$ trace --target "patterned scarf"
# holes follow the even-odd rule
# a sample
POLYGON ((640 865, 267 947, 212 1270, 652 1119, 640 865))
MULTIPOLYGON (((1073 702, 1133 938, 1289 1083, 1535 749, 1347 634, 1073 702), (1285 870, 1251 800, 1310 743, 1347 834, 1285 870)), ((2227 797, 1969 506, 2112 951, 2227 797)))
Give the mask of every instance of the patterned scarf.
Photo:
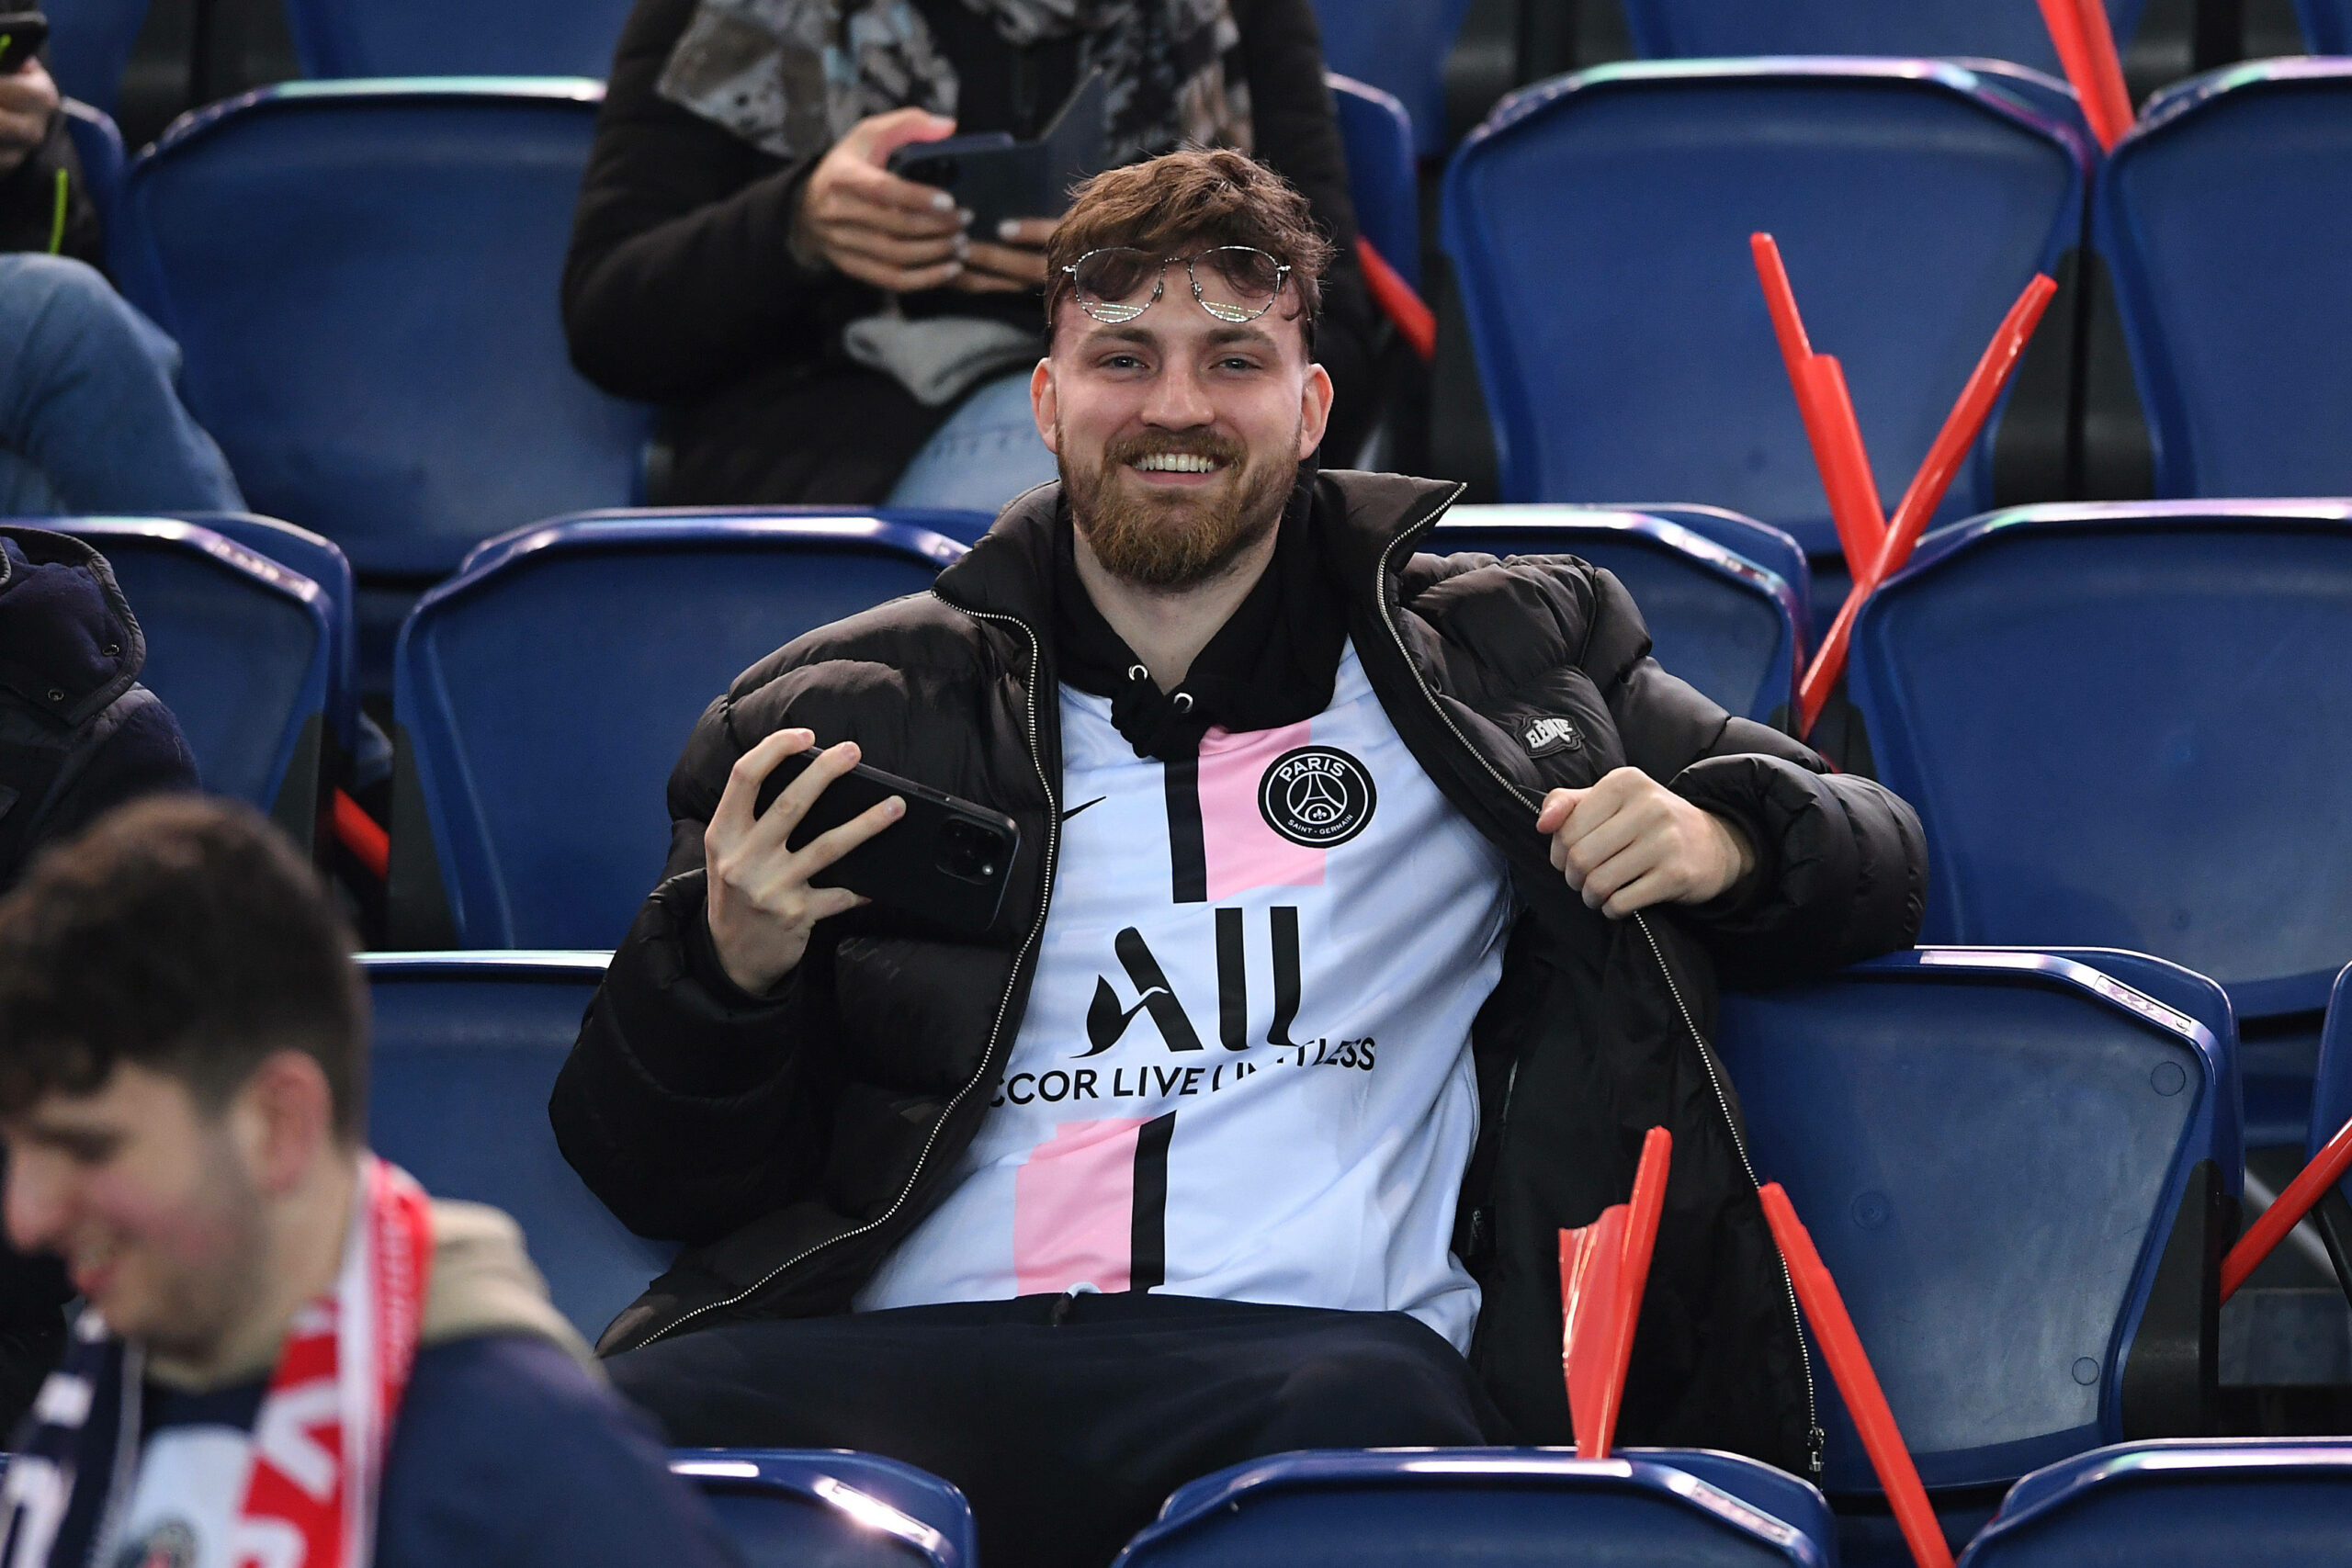
MULTIPOLYGON (((910 0, 701 0, 657 85, 662 96, 782 159, 800 159, 823 152, 864 118, 910 106, 953 117, 960 87, 955 65, 937 51, 928 25, 910 0)), ((1078 75, 1101 66, 1107 79, 1111 162, 1114 166, 1192 144, 1252 149, 1251 109, 1228 0, 961 0, 1016 48, 1075 35, 1081 37, 1078 75)))
MULTIPOLYGON (((343 1261, 334 1290, 303 1306, 289 1327, 252 1433, 252 1461, 227 1557, 231 1568, 370 1568, 383 1459, 417 1349, 432 1263, 433 1234, 428 1198, 404 1171, 368 1154, 343 1261)), ((73 1350, 36 1396, 28 1437, 9 1466, 0 1500, 6 1568, 108 1568, 120 1544, 114 1540, 139 1472, 144 1359, 141 1346, 114 1337, 94 1310, 76 1321, 73 1350)))

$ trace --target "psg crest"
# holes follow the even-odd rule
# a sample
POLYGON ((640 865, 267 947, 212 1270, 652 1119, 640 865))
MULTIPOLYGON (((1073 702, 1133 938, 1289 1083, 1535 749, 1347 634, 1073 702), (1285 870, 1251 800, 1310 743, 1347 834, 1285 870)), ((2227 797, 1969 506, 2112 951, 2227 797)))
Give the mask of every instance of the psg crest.
POLYGON ((1262 818, 1274 832, 1293 843, 1311 849, 1328 849, 1352 840, 1369 823, 1375 806, 1375 793, 1368 773, 1353 756, 1329 746, 1306 746, 1284 753, 1270 765, 1261 778, 1258 799, 1262 818))

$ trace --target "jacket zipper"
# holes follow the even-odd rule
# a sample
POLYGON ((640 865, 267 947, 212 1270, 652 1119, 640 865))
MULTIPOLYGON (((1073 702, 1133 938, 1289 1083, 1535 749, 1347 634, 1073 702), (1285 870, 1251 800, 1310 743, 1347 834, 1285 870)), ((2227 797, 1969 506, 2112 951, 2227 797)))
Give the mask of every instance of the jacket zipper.
POLYGON ((1041 936, 1049 907, 1057 860, 1059 819, 1057 793, 1046 774, 1038 743, 1037 681, 1042 671, 1042 650, 1036 632, 1016 616, 967 609, 933 592, 941 603, 973 619, 1006 623, 1018 628, 1029 642, 1033 659, 1026 693, 1027 750, 1048 802, 1041 898, 1036 919, 1020 949, 1000 999, 983 1057, 977 1073, 953 1096, 934 1123, 908 1178, 884 1214, 871 1222, 821 1241, 794 1256, 735 1295, 689 1310, 639 1343, 642 1347, 667 1337, 706 1314, 735 1306, 763 1291, 779 1277, 826 1248, 867 1234, 887 1224, 899 1212, 921 1178, 940 1134, 966 1096, 986 1080, 995 1061, 1013 993, 1041 936))
MULTIPOLYGON (((1415 663, 1390 611, 1385 588, 1390 560, 1398 546, 1415 541, 1446 513, 1466 487, 1459 487, 1430 515, 1383 552, 1375 567, 1374 604, 1407 670, 1441 722, 1459 743, 1502 788, 1532 808, 1539 809, 1542 803, 1500 773, 1462 733, 1440 703, 1415 663)), ((1737 1123, 1731 1111, 1713 1053, 1681 994, 1646 917, 1638 911, 1633 914, 1704 1066, 1713 1093, 1751 1188, 1760 1190, 1760 1183, 1737 1123)), ((1802 1314, 1786 1265, 1775 1253, 1796 1338, 1805 1391, 1809 1469, 1816 1476, 1822 1472, 1826 1435, 1819 1423, 1815 1380, 1804 1340, 1802 1314)), ((1498 1141, 1508 1133, 1509 1096, 1507 1091, 1498 1141)))

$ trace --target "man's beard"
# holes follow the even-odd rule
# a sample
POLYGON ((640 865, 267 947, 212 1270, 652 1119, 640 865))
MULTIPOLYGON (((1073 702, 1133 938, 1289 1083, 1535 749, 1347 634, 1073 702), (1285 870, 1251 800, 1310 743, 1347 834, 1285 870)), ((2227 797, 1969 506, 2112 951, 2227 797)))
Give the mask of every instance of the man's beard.
MULTIPOLYGON (((1092 468, 1075 469, 1066 456, 1057 458, 1075 525, 1106 571, 1134 585, 1162 590, 1189 588, 1216 579, 1275 529, 1297 476, 1295 463, 1250 461, 1251 455, 1238 441, 1212 431, 1176 435, 1162 432, 1147 432, 1112 441, 1092 468), (1179 452, 1209 457, 1239 478, 1227 499, 1185 494, 1138 494, 1116 482, 1129 465, 1148 456, 1179 452)), ((1057 445, 1066 454, 1069 445, 1057 430, 1057 445)))

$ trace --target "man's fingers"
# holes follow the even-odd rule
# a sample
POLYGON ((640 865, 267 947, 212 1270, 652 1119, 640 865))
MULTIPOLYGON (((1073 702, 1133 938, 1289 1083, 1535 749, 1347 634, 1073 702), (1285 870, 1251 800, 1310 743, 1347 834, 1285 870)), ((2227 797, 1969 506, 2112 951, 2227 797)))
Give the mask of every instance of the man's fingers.
POLYGON ((1625 888, 1660 868, 1662 857, 1657 843, 1644 839, 1586 871, 1580 890, 1584 902, 1590 908, 1599 908, 1625 888))
POLYGON ((1539 832, 1549 834, 1555 833, 1567 819, 1577 805, 1591 792, 1588 789, 1559 788, 1548 792, 1539 811, 1536 826, 1539 832))
POLYGON ((753 828, 757 795, 768 773, 786 757, 806 750, 814 743, 813 732, 799 728, 774 731, 741 756, 732 768, 709 827, 730 838, 740 837, 753 828))
POLYGON ((827 231, 828 248, 837 254, 851 255, 878 266, 907 270, 933 266, 946 260, 962 260, 967 243, 958 232, 909 239, 895 236, 861 225, 842 225, 827 231))
POLYGON ((977 294, 1008 293, 1026 291, 1037 286, 989 273, 967 268, 954 280, 953 286, 960 291, 977 294))
POLYGON ((968 220, 948 193, 855 165, 841 180, 829 186, 811 209, 811 216, 824 226, 857 225, 900 238, 923 238, 962 233, 968 220))
POLYGON ((1041 248, 1050 241, 1058 225, 1059 219, 1005 219, 999 223, 994 238, 1004 244, 1041 248))
POLYGON ((796 852, 793 864, 796 874, 804 880, 833 863, 901 818, 906 809, 902 798, 894 795, 870 807, 850 821, 821 834, 796 852))
POLYGON ((854 742, 844 741, 825 749, 780 792, 767 811, 761 815, 755 829, 761 846, 783 846, 826 787, 856 765, 861 754, 854 742))
POLYGON ((1651 870, 1619 890, 1600 906, 1602 914, 1612 919, 1622 919, 1644 908, 1679 896, 1679 890, 1663 870, 1651 870))
POLYGON ((976 241, 970 245, 967 262, 970 267, 1009 281, 1012 286, 1025 288, 1042 287, 1046 278, 1046 264, 1042 252, 976 241))
POLYGON ((911 107, 875 115, 859 121, 842 137, 842 144, 876 167, 886 164, 891 153, 910 143, 941 140, 955 133, 956 122, 953 118, 911 107))
POLYGON ((942 287, 956 279, 964 271, 961 261, 953 258, 935 266, 915 269, 892 268, 850 256, 842 256, 835 259, 835 265, 844 274, 892 293, 910 294, 942 287))

